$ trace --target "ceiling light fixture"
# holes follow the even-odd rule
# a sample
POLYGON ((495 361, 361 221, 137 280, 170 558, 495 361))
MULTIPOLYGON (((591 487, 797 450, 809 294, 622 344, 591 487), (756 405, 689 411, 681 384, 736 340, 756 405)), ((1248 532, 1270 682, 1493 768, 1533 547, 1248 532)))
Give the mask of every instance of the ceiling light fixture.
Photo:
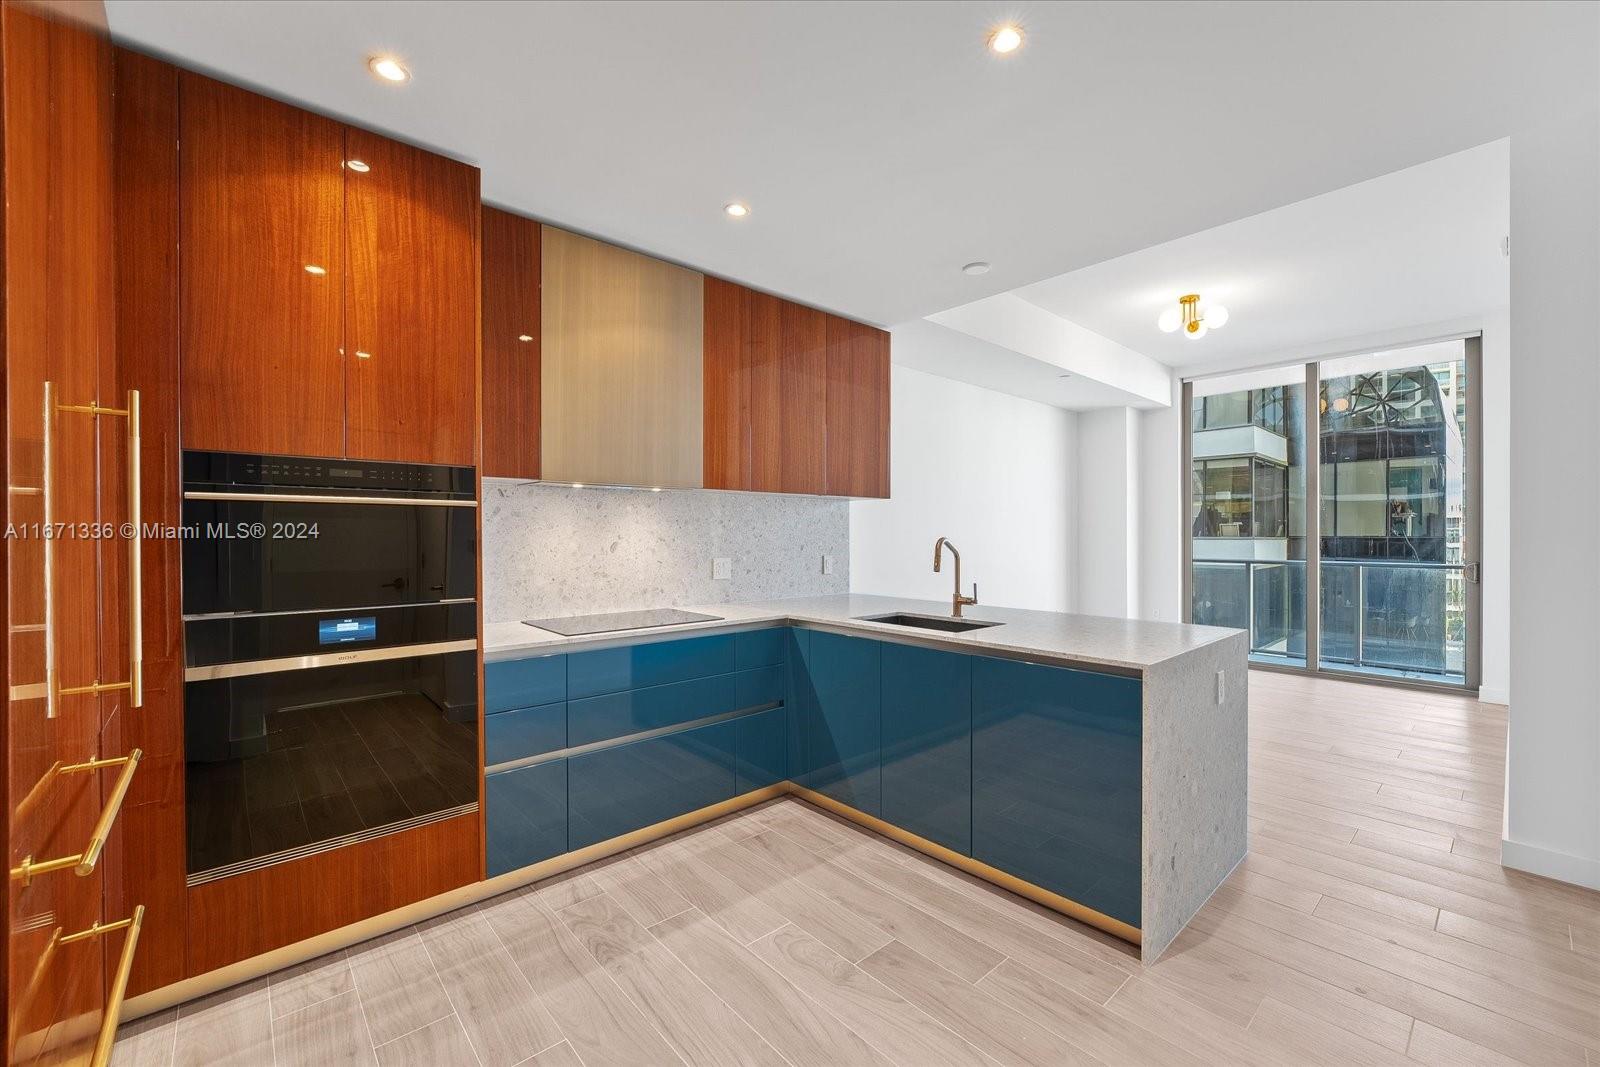
POLYGON ((1018 50, 1023 42, 1023 34, 1019 26, 1011 24, 1005 24, 992 31, 988 39, 988 47, 995 53, 1001 55, 1008 55, 1018 50))
POLYGON ((974 261, 963 265, 961 269, 964 274, 971 276, 978 276, 988 273, 991 268, 990 262, 982 261, 974 261))
POLYGON ((725 204, 723 210, 730 217, 738 219, 746 217, 750 215, 750 208, 746 204, 736 201, 725 204))
POLYGON ((369 173, 370 167, 365 161, 358 159, 351 159, 346 161, 347 168, 358 173, 369 173))
POLYGON ((375 56, 370 57, 367 64, 370 71, 379 78, 392 83, 404 83, 409 81, 412 76, 410 71, 397 59, 391 56, 375 56))
POLYGON ((1181 330, 1187 339, 1200 339, 1211 329, 1220 328, 1226 324, 1229 318, 1229 311, 1221 305, 1200 305, 1200 294, 1188 294, 1179 298, 1178 307, 1166 309, 1158 319, 1157 327, 1167 334, 1181 330))

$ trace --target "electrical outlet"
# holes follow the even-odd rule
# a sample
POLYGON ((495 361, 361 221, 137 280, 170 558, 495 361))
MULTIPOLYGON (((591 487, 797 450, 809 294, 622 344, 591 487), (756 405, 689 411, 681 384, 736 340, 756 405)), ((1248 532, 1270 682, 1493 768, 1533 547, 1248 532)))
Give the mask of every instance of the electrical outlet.
POLYGON ((822 556, 822 574, 826 575, 830 575, 834 573, 835 557, 829 553, 822 556))
POLYGON ((1217 705, 1223 704, 1225 699, 1225 683, 1226 673, 1223 669, 1216 672, 1216 701, 1217 705))
POLYGON ((713 561, 713 580, 727 580, 732 578, 732 559, 727 557, 715 557, 713 561))

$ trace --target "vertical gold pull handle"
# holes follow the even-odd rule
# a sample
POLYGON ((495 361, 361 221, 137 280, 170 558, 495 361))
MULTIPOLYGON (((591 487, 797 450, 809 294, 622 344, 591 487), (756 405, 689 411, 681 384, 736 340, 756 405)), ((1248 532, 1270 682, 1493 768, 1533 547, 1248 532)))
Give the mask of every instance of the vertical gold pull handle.
POLYGON ((127 397, 128 485, 131 532, 128 543, 129 563, 127 595, 129 608, 129 644, 130 662, 129 703, 132 708, 141 708, 143 703, 142 670, 143 666, 142 601, 142 504, 140 391, 129 389, 127 397))
POLYGON ((45 421, 43 441, 44 469, 43 487, 45 582, 45 641, 47 718, 55 718, 61 695, 95 694, 127 689, 132 708, 143 707, 142 666, 142 541, 140 392, 129 389, 126 407, 119 409, 98 404, 74 405, 53 403, 53 384, 44 382, 45 421), (128 538, 129 571, 127 592, 129 632, 129 681, 102 683, 98 679, 87 685, 61 688, 55 667, 53 574, 52 453, 52 422, 58 411, 87 414, 94 418, 105 415, 127 419, 128 480, 130 532, 128 538))
POLYGON ((110 1060, 112 1051, 145 913, 145 907, 139 904, 129 918, 105 924, 96 922, 86 929, 60 937, 57 943, 66 944, 99 938, 120 930, 126 931, 118 965, 111 984, 100 1027, 90 1062, 91 1067, 106 1067, 110 1060))
POLYGON ((43 544, 44 651, 46 714, 48 719, 54 719, 58 713, 59 685, 55 660, 55 633, 53 518, 53 424, 56 416, 53 383, 47 380, 43 384, 42 472, 41 491, 42 498, 43 544))

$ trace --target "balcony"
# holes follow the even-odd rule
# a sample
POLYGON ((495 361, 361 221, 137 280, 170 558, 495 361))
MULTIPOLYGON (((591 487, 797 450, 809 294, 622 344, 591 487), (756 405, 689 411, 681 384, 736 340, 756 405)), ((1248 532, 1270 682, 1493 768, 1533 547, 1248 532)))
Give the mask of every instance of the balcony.
MULTIPOLYGON (((1326 560, 1322 561, 1319 664, 1324 668, 1387 677, 1409 678, 1452 684, 1465 684, 1465 620, 1463 568, 1458 564, 1381 561, 1326 560)), ((1306 562, 1282 562, 1197 560, 1193 566, 1193 622, 1249 630, 1253 661, 1298 666, 1306 665, 1306 562)))

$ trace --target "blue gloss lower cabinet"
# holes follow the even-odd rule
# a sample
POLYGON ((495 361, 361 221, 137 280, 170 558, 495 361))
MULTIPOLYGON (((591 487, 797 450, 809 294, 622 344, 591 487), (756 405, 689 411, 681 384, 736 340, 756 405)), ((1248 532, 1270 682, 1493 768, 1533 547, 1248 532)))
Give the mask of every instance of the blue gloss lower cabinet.
POLYGON ((880 756, 881 643, 817 630, 811 633, 805 660, 811 690, 804 728, 807 771, 806 785, 864 813, 879 817, 881 810, 880 756))
POLYGON ((736 769, 736 796, 788 779, 788 710, 780 707, 734 720, 737 730, 736 769))
POLYGON ((568 848, 575 850, 734 797, 738 720, 730 720, 570 758, 568 762, 568 848))
POLYGON ((576 699, 730 673, 737 669, 737 634, 724 634, 711 636, 629 645, 591 651, 572 653, 567 656, 567 699, 576 699))
POLYGON ((882 687, 882 819, 963 855, 972 853, 972 655, 884 642, 881 653, 882 687))
POLYGON ((489 714, 520 708, 547 705, 565 700, 567 695, 567 657, 563 655, 550 655, 511 660, 490 661, 484 665, 485 712, 489 714))
POLYGON ((1136 927, 1140 925, 1142 728, 1141 685, 1138 679, 976 656, 972 663, 972 857, 1136 927))
POLYGON ((651 730, 674 726, 702 718, 734 711, 737 706, 737 676, 731 673, 658 685, 568 701, 568 743, 573 746, 590 744, 651 730))
POLYGON ((565 702, 498 712, 484 715, 485 766, 492 767, 497 764, 555 751, 567 747, 567 706, 565 702))
POLYGON ((567 777, 566 760, 557 760, 489 775, 485 777, 487 874, 492 877, 562 854, 568 850, 567 777))

